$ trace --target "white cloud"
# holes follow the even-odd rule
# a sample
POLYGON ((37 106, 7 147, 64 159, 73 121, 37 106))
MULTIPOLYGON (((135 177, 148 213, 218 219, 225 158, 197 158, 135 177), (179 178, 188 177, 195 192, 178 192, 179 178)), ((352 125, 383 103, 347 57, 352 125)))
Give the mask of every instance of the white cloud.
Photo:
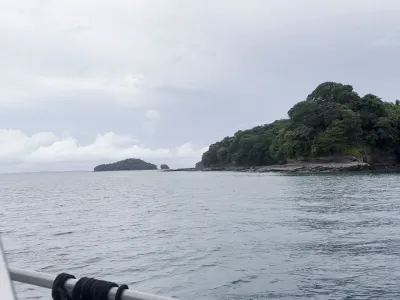
POLYGON ((163 159, 171 161, 177 161, 189 158, 193 163, 199 160, 202 154, 206 149, 194 150, 191 143, 185 143, 184 145, 169 149, 165 148, 151 149, 141 144, 136 140, 129 136, 118 135, 112 132, 98 135, 92 143, 84 145, 80 144, 78 140, 72 137, 60 137, 50 132, 45 132, 34 134, 30 136, 26 135, 18 130, 6 130, 0 130, 0 163, 26 163, 41 164, 54 163, 77 162, 103 161, 118 160, 132 157, 151 161, 153 159, 158 160, 163 159))
POLYGON ((194 157, 198 157, 199 153, 203 154, 203 153, 207 151, 209 147, 208 146, 203 148, 199 150, 194 150, 193 146, 189 141, 181 146, 177 147, 175 152, 176 156, 181 157, 185 157, 189 158, 194 157))

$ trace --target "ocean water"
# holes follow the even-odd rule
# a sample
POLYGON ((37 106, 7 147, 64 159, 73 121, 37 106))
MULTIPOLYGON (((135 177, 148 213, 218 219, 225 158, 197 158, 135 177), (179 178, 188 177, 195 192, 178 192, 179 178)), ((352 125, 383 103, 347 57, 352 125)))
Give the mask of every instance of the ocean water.
MULTIPOLYGON (((297 175, 214 172, 145 172, 107 172, 103 173, 83 172, 12 174, 0 175, 0 231, 10 266, 50 273, 69 272, 77 277, 88 276, 128 284, 131 289, 185 299, 400 299, 400 176, 391 174, 345 174, 297 175)), ((51 290, 15 283, 18 299, 51 299, 51 290)))

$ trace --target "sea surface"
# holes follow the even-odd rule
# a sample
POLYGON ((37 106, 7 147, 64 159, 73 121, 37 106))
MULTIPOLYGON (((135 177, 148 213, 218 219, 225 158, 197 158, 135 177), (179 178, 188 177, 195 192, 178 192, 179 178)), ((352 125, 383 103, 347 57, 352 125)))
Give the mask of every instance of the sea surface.
MULTIPOLYGON (((298 175, 215 172, 178 172, 136 171, 95 173, 87 172, 0 174, 0 231, 10 266, 55 274, 68 271, 77 277, 88 276, 128 284, 131 289, 185 299, 219 299, 223 300, 256 299, 400 299, 400 175, 386 174, 342 174, 298 175)), ((51 290, 16 283, 18 299, 51 299, 51 290)))

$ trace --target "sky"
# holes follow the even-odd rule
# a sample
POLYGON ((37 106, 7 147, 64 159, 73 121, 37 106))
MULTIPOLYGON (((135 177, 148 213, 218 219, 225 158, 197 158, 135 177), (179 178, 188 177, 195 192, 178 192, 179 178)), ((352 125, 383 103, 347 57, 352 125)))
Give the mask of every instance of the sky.
POLYGON ((398 82, 400 66, 400 1, 396 0, 245 0, 84 0, 45 0, 29 1, 0 0, 0 170, 5 172, 72 170, 91 170, 97 164, 133 157, 157 164, 165 163, 172 167, 192 167, 211 144, 237 131, 287 117, 287 112, 295 103, 303 100, 319 84, 326 81, 334 81, 352 85, 359 94, 374 93, 386 101, 394 101, 400 97, 398 82))

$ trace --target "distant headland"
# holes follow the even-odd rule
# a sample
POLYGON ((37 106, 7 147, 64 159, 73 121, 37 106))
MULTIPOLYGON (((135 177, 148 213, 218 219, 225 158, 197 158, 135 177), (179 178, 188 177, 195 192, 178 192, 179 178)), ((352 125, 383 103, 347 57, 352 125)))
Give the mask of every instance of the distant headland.
POLYGON ((94 170, 95 172, 104 171, 116 171, 137 170, 158 170, 157 165, 152 164, 144 161, 140 159, 132 158, 131 158, 123 160, 112 163, 106 164, 102 164, 95 167, 94 170))
POLYGON ((240 130, 230 137, 225 138, 211 145, 195 168, 205 171, 218 171, 223 170, 230 171, 259 172, 282 171, 309 171, 313 172, 330 171, 360 171, 364 170, 391 171, 400 170, 400 101, 390 102, 384 102, 376 95, 368 94, 361 97, 354 91, 352 86, 334 82, 326 82, 319 85, 307 96, 305 100, 297 103, 288 112, 288 119, 282 119, 246 130, 240 130))

